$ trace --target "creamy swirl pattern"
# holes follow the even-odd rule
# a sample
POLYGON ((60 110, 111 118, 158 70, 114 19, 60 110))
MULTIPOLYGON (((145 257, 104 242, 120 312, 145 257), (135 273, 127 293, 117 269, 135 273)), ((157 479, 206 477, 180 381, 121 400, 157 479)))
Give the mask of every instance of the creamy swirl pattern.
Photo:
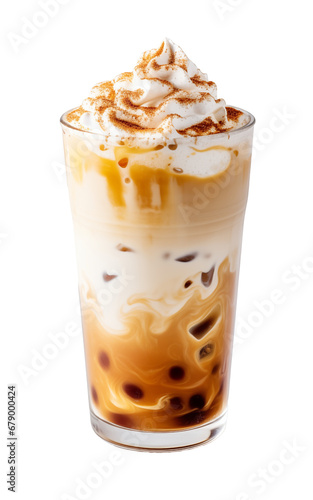
POLYGON ((217 98, 217 91, 215 83, 209 80, 207 75, 201 72, 188 58, 181 48, 166 38, 158 49, 145 52, 139 60, 133 72, 123 73, 111 81, 103 82, 94 86, 89 97, 83 101, 82 105, 67 116, 68 122, 76 122, 77 126, 84 129, 103 132, 109 135, 118 137, 129 136, 142 136, 154 138, 164 137, 173 139, 182 136, 203 136, 227 131, 244 125, 248 118, 241 112, 233 108, 226 107, 225 101, 217 98))

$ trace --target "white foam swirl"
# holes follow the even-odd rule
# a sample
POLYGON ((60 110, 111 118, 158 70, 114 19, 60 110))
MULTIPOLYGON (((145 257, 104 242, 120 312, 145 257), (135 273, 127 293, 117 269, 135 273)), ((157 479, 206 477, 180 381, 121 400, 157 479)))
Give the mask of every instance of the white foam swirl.
POLYGON ((188 58, 181 48, 166 38, 159 49, 145 52, 138 62, 133 72, 129 73, 123 73, 111 81, 100 83, 93 88, 89 97, 84 100, 78 118, 80 126, 87 129, 103 131, 109 135, 121 137, 126 135, 174 138, 184 135, 195 136, 212 134, 227 131, 244 124, 245 116, 240 113, 228 113, 224 99, 217 99, 217 90, 214 82, 209 81, 208 76, 200 71, 188 58))

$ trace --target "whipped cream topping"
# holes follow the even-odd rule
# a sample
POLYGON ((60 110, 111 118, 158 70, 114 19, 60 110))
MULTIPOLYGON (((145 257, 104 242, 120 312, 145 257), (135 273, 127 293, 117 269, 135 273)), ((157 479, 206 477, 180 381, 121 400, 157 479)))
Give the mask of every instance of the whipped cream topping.
POLYGON ((183 136, 191 136, 195 137, 209 135, 228 131, 242 126, 249 120, 242 112, 234 108, 226 107, 224 99, 217 99, 217 89, 215 84, 191 62, 181 48, 166 38, 158 49, 145 52, 139 60, 133 72, 122 73, 111 81, 106 81, 98 84, 92 88, 90 96, 84 100, 81 107, 76 109, 67 115, 67 121, 80 128, 122 138, 127 136, 174 139, 183 136))

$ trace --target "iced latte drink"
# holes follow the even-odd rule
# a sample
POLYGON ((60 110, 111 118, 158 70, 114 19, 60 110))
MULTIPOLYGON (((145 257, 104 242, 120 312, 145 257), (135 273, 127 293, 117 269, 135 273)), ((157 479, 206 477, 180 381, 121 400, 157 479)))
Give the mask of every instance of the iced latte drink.
POLYGON ((92 426, 101 437, 117 444, 141 449, 166 450, 186 447, 209 441, 219 434, 225 426, 242 232, 248 189, 254 119, 249 113, 226 105, 222 99, 217 99, 215 84, 192 63, 178 46, 166 39, 159 49, 145 52, 132 73, 123 73, 111 81, 98 84, 81 106, 63 115, 62 122, 68 182, 76 242, 87 371, 92 426))

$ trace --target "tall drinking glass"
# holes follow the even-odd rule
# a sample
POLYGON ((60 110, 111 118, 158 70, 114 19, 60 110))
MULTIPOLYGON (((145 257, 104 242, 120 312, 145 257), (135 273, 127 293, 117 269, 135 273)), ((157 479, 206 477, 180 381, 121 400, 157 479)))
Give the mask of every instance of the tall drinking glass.
POLYGON ((248 191, 254 117, 246 112, 248 124, 233 131, 195 138, 185 137, 162 143, 137 138, 135 146, 131 137, 120 139, 78 129, 66 121, 66 113, 61 119, 63 133, 68 184, 76 243, 82 316, 92 427, 99 436, 116 444, 137 449, 166 450, 188 447, 212 440, 224 429, 226 418, 236 300, 242 233, 248 191))

